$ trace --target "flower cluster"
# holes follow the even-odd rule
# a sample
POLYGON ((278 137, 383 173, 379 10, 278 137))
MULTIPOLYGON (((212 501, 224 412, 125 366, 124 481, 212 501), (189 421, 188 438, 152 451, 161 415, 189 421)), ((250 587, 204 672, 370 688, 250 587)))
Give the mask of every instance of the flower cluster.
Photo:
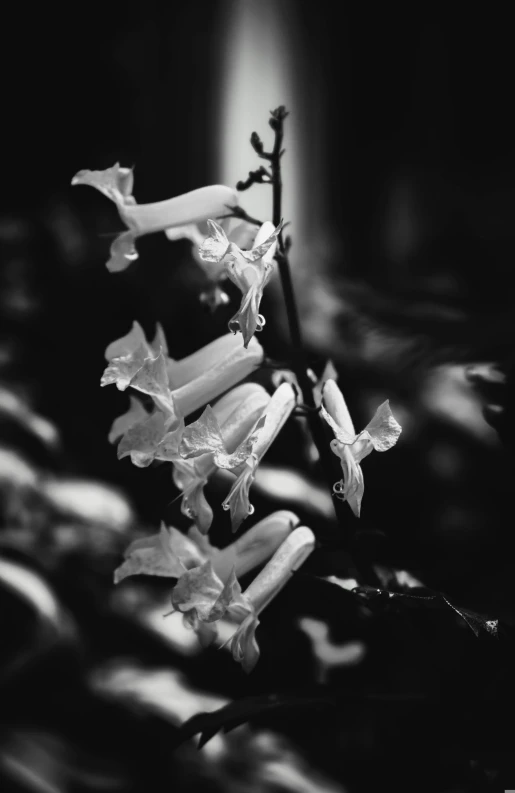
MULTIPOLYGON (((202 297, 213 307, 228 300, 221 286, 227 278, 242 292, 241 305, 229 323, 229 332, 184 359, 171 359, 166 338, 160 325, 150 343, 137 321, 126 335, 110 343, 105 352, 107 364, 100 385, 115 385, 121 392, 131 388, 129 409, 113 421, 108 440, 117 444, 118 458, 130 457, 133 464, 142 468, 160 460, 171 464, 173 481, 179 492, 182 513, 193 522, 187 533, 163 525, 157 534, 135 540, 126 550, 125 559, 115 573, 115 583, 139 573, 176 579, 171 596, 173 610, 181 612, 186 623, 193 628, 204 646, 217 640, 219 620, 230 621, 235 627, 230 643, 233 656, 249 672, 260 657, 255 635, 261 613, 315 548, 315 536, 292 512, 275 512, 245 531, 236 541, 221 549, 212 547, 207 534, 216 517, 204 490, 217 471, 228 471, 233 481, 221 506, 230 512, 232 531, 238 531, 254 510, 249 497, 258 465, 292 413, 304 388, 314 422, 325 420, 335 435, 329 447, 341 460, 342 479, 333 486, 334 495, 348 503, 355 515, 359 516, 364 487, 360 463, 373 450, 386 451, 396 443, 401 430, 385 401, 363 431, 356 433, 332 366, 328 365, 319 379, 302 367, 272 376, 269 390, 249 379, 264 361, 264 351, 254 336, 266 322, 259 312, 263 292, 272 275, 278 244, 281 252, 280 265, 285 265, 287 249, 281 237, 283 224, 255 223, 238 206, 238 194, 229 187, 214 184, 156 204, 137 204, 133 196, 133 171, 116 165, 104 171, 79 171, 71 183, 93 186, 114 202, 127 229, 113 241, 107 266, 112 273, 122 271, 138 256, 134 243, 140 235, 163 231, 169 239, 188 238, 194 245, 194 260, 203 268, 209 286, 202 297), (263 568, 243 592, 240 583, 241 576, 258 567, 263 568)), ((281 152, 277 142, 273 151, 265 152, 260 142, 256 152, 273 165, 267 182, 277 177, 281 152)), ((271 126, 278 134, 286 114, 283 107, 272 113, 271 126)), ((317 454, 325 453, 323 425, 317 433, 317 454)), ((280 217, 280 209, 274 205, 274 217, 280 217)))
POLYGON ((116 204, 121 219, 128 230, 118 235, 112 243, 107 268, 111 272, 121 272, 139 257, 134 244, 138 237, 155 232, 164 232, 169 240, 188 239, 194 244, 194 258, 204 271, 209 285, 200 297, 213 308, 229 301, 220 284, 228 278, 239 288, 243 295, 240 308, 228 325, 233 332, 241 331, 246 348, 255 332, 263 327, 265 321, 259 311, 263 291, 272 274, 272 263, 282 223, 275 230, 272 223, 264 222, 258 231, 255 224, 229 216, 228 211, 238 206, 238 192, 224 185, 210 185, 161 202, 146 204, 137 204, 132 194, 134 180, 132 169, 121 167, 118 163, 103 171, 81 170, 72 178, 72 185, 87 185, 95 188, 116 204), (209 218, 219 217, 221 225, 209 218))

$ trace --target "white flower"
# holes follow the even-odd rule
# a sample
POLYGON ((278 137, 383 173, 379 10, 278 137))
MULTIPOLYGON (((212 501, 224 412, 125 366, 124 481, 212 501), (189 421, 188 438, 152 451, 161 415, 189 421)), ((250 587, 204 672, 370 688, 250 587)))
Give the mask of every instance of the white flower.
MULTIPOLYGON (((228 276, 223 261, 217 262, 203 260, 199 252, 209 232, 208 220, 195 224, 171 228, 166 230, 166 236, 172 241, 184 238, 189 239, 192 243, 192 255, 205 274, 208 281, 208 286, 200 296, 201 301, 205 303, 212 309, 228 303, 229 299, 221 286, 228 276)), ((233 217, 220 218, 220 225, 229 241, 241 248, 246 249, 252 247, 258 231, 256 225, 233 217)))
POLYGON ((277 240, 282 228, 282 222, 276 229, 270 221, 263 224, 256 235, 254 246, 251 250, 243 250, 236 244, 229 240, 223 228, 214 221, 208 220, 210 235, 199 248, 199 255, 203 261, 215 265, 224 265, 226 275, 240 290, 243 296, 239 310, 229 322, 229 328, 234 332, 241 331, 246 348, 255 332, 261 330, 265 322, 264 317, 258 313, 264 288, 272 275, 273 267, 273 259, 277 244, 277 240))
POLYGON ((241 663, 244 671, 249 672, 253 669, 259 659, 259 650, 255 636, 255 631, 259 624, 258 616, 283 588, 297 569, 303 564, 315 547, 315 538, 313 532, 308 528, 304 526, 294 529, 283 542, 270 560, 245 591, 243 595, 244 602, 252 607, 248 614, 244 614, 241 623, 230 640, 232 653, 235 660, 241 663))
POLYGON ((243 349, 229 332, 195 353, 179 361, 168 358, 166 341, 160 326, 153 342, 149 344, 140 325, 136 321, 129 333, 109 345, 105 354, 109 363, 101 380, 101 386, 115 384, 119 390, 126 390, 129 386, 151 396, 155 404, 154 412, 148 413, 134 399, 128 412, 116 419, 109 434, 113 441, 123 434, 119 449, 119 456, 130 454, 136 465, 148 465, 154 459, 171 460, 177 456, 177 445, 180 440, 179 430, 182 419, 232 387, 253 372, 263 361, 263 349, 255 339, 248 349, 243 349), (133 451, 142 453, 139 457, 132 454, 133 451))
POLYGON ((401 427, 391 413, 388 400, 380 405, 371 421, 360 433, 356 434, 349 412, 342 393, 334 380, 328 379, 323 389, 323 403, 321 407, 321 414, 333 430, 335 438, 331 443, 332 452, 340 458, 343 477, 333 488, 335 495, 342 500, 348 502, 354 514, 359 517, 364 488, 364 481, 360 463, 372 450, 385 451, 394 446, 401 432, 401 427))
POLYGON ((186 535, 173 527, 166 527, 163 522, 158 533, 133 541, 124 552, 124 562, 116 570, 114 576, 115 583, 119 583, 127 577, 141 574, 162 577, 180 578, 185 571, 201 565, 208 561, 212 562, 214 572, 223 582, 227 581, 234 569, 237 576, 243 575, 267 561, 273 554, 299 521, 295 514, 284 509, 273 513, 256 524, 235 542, 223 549, 212 546, 207 536, 202 535, 195 525, 191 526, 186 535))
POLYGON ((289 383, 283 383, 273 394, 265 412, 265 423, 258 436, 252 453, 247 460, 233 470, 237 477, 227 497, 223 503, 223 508, 230 511, 233 531, 237 530, 245 518, 253 513, 254 509, 249 500, 249 491, 255 476, 255 470, 271 444, 289 417, 296 403, 295 391, 289 383))
MULTIPOLYGON (((227 214, 229 206, 238 205, 238 193, 233 189, 223 185, 213 185, 197 189, 183 195, 159 202, 147 204, 137 204, 132 194, 133 184, 133 169, 121 167, 118 163, 103 171, 80 170, 72 179, 71 185, 86 185, 94 187, 116 204, 120 217, 129 230, 117 236, 111 246, 110 257, 106 267, 112 272, 118 272, 126 269, 138 256, 135 246, 135 239, 146 234, 178 228, 187 229, 197 224, 204 222, 209 218, 227 214)), ((187 232, 182 236, 189 236, 187 232)))
POLYGON ((173 460, 174 470, 173 476, 174 482, 182 491, 182 511, 196 522, 199 529, 204 533, 208 531, 213 519, 213 513, 204 495, 204 488, 209 478, 217 469, 231 463, 231 457, 239 450, 237 459, 246 459, 252 452, 259 437, 256 433, 256 426, 270 401, 270 397, 262 386, 254 383, 246 383, 233 389, 216 402, 214 406, 197 421, 187 427, 184 432, 180 449, 189 459, 178 457, 173 460))

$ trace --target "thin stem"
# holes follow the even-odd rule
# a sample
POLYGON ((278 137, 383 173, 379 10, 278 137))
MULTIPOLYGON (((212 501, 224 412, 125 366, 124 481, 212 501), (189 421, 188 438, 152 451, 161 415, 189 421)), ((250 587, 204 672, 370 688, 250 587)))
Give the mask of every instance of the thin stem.
MULTIPOLYGON (((341 479, 337 459, 331 452, 325 426, 316 405, 313 393, 313 385, 307 373, 307 365, 298 311, 285 242, 281 231, 278 238, 278 251, 276 255, 281 281, 291 339, 293 356, 293 366, 307 408, 306 415, 313 440, 318 451, 325 478, 331 492, 333 504, 338 522, 343 532, 343 539, 348 548, 353 548, 353 564, 361 579, 374 587, 379 583, 374 570, 361 556, 354 545, 355 529, 352 523, 356 520, 344 503, 333 496, 333 483, 341 479)), ((266 155, 270 162, 272 177, 273 201, 273 223, 276 228, 282 219, 282 191, 281 158, 283 152, 284 120, 288 114, 283 106, 272 112, 270 124, 275 134, 275 139, 273 151, 266 155)))

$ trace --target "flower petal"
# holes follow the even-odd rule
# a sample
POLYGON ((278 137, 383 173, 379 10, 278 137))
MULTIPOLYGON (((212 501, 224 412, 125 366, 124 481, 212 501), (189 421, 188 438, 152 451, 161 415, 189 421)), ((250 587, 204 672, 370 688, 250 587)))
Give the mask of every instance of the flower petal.
POLYGON ((110 272, 119 272, 123 271, 134 261, 139 258, 135 245, 136 234, 131 231, 126 231, 117 236, 112 243, 110 247, 110 258, 105 265, 110 272))
POLYGON ((212 622, 221 619, 225 614, 230 609, 233 613, 244 614, 249 612, 253 609, 242 595, 241 587, 236 577, 235 571, 233 569, 224 586, 222 591, 212 607, 205 621, 212 622))
POLYGON ((229 250, 230 244, 224 229, 217 223, 210 219, 208 225, 209 236, 205 239, 199 247, 199 255, 202 261, 213 263, 220 263, 229 250))
POLYGON ((254 514, 254 507, 250 503, 249 494, 250 488, 254 480, 254 472, 256 465, 256 460, 251 457, 240 467, 237 478, 222 505, 224 510, 230 510, 232 529, 233 533, 237 531, 243 521, 250 515, 254 514))
POLYGON ((402 431, 402 429, 394 417, 389 406, 389 401, 387 400, 380 405, 371 421, 367 425, 360 437, 366 433, 367 437, 371 442, 374 449, 378 451, 385 451, 393 447, 397 441, 402 431))
POLYGON ((141 574, 168 577, 180 578, 187 568, 200 565, 205 561, 205 557, 199 550, 192 540, 173 527, 167 528, 162 524, 160 532, 151 536, 137 540, 130 544, 125 553, 125 562, 115 571, 114 580, 117 584, 126 577, 141 574))
POLYGON ((200 620, 206 621, 214 605, 224 588, 223 584, 214 572, 211 561, 209 560, 200 566, 190 569, 181 576, 172 592, 172 604, 174 609, 185 612, 195 609, 200 620))
POLYGON ((122 414, 114 420, 108 435, 108 441, 113 444, 126 433, 130 429, 144 420, 148 417, 148 413, 140 401, 130 394, 130 406, 126 413, 122 414))
POLYGON ((356 434, 352 420, 342 393, 336 383, 333 379, 328 379, 325 384, 322 395, 324 403, 321 412, 323 417, 331 427, 337 439, 344 444, 348 444, 353 443, 356 439, 356 434))
POLYGON ((148 343, 144 332, 140 324, 136 321, 134 321, 131 329, 128 334, 110 343, 105 351, 105 357, 108 362, 115 358, 130 355, 134 355, 143 345, 143 349, 148 351, 142 357, 142 361, 150 351, 148 343))
POLYGON ((113 166, 104 170, 81 170, 74 176, 71 182, 73 186, 80 185, 84 185, 93 187, 101 192, 108 198, 117 204, 123 205, 126 201, 132 197, 133 175, 132 169, 122 167, 117 163, 113 166))
POLYGON ((193 458, 211 452, 224 451, 224 443, 216 416, 211 406, 207 405, 200 418, 186 427, 182 439, 180 446, 180 455, 185 459, 193 458))
POLYGON ((230 329, 233 333, 242 332, 244 347, 247 348, 250 341, 256 332, 261 331, 265 324, 265 318, 258 312, 263 294, 263 286, 259 284, 255 284, 247 290, 242 299, 239 310, 231 319, 228 324, 230 329))
POLYGON ((165 416, 161 411, 157 410, 152 414, 147 416, 147 418, 133 426, 125 433, 118 446, 117 456, 119 460, 129 455, 133 463, 139 467, 146 467, 151 464, 154 458, 156 449, 165 434, 165 416))
POLYGON ((246 673, 250 673, 259 660, 260 652, 255 636, 256 630, 259 624, 259 619, 251 612, 240 625, 234 634, 231 640, 231 650, 234 660, 241 663, 243 669, 246 673))
POLYGON ((240 251, 243 257, 249 262, 255 262, 260 259, 263 259, 272 246, 277 243, 277 240, 283 228, 283 222, 282 220, 274 230, 272 224, 267 222, 262 225, 260 231, 256 237, 255 246, 249 251, 240 251), (265 240, 261 241, 261 239, 264 234, 268 234, 268 235, 265 240), (268 233, 271 227, 271 233, 268 233), (261 229, 263 231, 260 235, 261 229))

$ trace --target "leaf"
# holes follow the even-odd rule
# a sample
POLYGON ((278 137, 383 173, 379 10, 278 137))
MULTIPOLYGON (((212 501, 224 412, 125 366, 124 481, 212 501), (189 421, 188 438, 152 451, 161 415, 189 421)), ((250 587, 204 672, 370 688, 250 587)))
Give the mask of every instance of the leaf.
POLYGON ((185 722, 179 729, 177 736, 178 744, 200 733, 198 748, 202 748, 209 740, 221 730, 226 733, 262 714, 289 708, 317 707, 322 706, 331 708, 335 707, 335 703, 328 696, 284 693, 286 694, 270 694, 253 696, 234 701, 216 711, 197 714, 185 722))

